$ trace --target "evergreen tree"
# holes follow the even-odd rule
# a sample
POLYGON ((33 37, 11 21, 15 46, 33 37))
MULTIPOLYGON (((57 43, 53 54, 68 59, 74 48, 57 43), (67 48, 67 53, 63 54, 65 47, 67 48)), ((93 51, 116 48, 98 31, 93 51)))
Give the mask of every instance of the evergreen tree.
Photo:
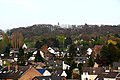
POLYGON ((94 66, 94 62, 92 56, 90 54, 88 62, 88 67, 93 67, 94 66))
POLYGON ((18 64, 23 66, 24 64, 25 66, 26 61, 26 57, 24 52, 24 48, 23 50, 21 46, 19 49, 18 58, 18 64))
POLYGON ((74 44, 72 44, 69 48, 69 52, 71 60, 73 60, 73 59, 76 55, 76 49, 74 44))
POLYGON ((35 62, 44 62, 44 58, 40 55, 40 51, 38 50, 37 49, 37 53, 35 57, 35 62))
POLYGON ((40 49, 41 48, 41 44, 40 41, 37 41, 35 45, 35 48, 40 49))

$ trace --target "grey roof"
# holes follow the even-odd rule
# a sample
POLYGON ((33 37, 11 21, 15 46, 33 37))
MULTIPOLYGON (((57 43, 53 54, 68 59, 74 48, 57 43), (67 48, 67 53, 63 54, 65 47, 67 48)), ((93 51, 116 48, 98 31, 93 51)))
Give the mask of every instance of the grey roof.
POLYGON ((93 68, 95 67, 84 67, 82 68, 83 72, 88 72, 88 74, 96 74, 96 75, 100 74, 105 71, 103 67, 93 68))
POLYGON ((115 68, 120 67, 120 62, 113 62, 113 68, 115 68))
POLYGON ((43 80, 63 80, 63 77, 59 76, 37 76, 32 79, 35 80, 33 79, 43 80))
POLYGON ((56 70, 50 73, 52 74, 50 75, 55 76, 61 76, 61 75, 63 71, 64 70, 56 70))
POLYGON ((116 78, 116 76, 117 76, 119 72, 110 72, 106 75, 105 76, 104 78, 116 78))
POLYGON ((102 73, 98 75, 95 79, 96 80, 104 80, 104 77, 109 73, 102 73))

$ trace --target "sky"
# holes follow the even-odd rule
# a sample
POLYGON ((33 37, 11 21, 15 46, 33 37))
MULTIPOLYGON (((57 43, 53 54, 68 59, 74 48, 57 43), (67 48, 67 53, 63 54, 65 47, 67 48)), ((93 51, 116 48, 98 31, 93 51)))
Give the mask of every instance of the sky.
POLYGON ((21 27, 25 27, 30 26, 36 24, 50 24, 57 25, 58 21, 61 24, 71 24, 82 25, 86 23, 89 24, 95 24, 99 25, 103 24, 110 25, 116 25, 120 24, 120 0, 0 0, 0 29, 5 30, 5 29, 9 29, 21 27))

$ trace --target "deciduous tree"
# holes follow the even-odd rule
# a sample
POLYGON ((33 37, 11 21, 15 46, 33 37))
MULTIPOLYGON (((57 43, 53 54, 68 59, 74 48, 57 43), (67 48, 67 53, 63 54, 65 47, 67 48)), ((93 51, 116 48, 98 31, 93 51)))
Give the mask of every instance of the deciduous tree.
POLYGON ((24 38, 21 32, 14 32, 13 34, 12 32, 11 39, 11 44, 13 48, 20 48, 24 43, 24 38))

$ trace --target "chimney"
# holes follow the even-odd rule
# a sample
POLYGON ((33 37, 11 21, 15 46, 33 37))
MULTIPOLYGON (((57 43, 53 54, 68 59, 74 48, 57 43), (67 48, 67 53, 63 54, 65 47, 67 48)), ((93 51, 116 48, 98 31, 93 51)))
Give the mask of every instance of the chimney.
POLYGON ((15 72, 19 71, 18 70, 18 65, 16 65, 15 68, 15 72))

